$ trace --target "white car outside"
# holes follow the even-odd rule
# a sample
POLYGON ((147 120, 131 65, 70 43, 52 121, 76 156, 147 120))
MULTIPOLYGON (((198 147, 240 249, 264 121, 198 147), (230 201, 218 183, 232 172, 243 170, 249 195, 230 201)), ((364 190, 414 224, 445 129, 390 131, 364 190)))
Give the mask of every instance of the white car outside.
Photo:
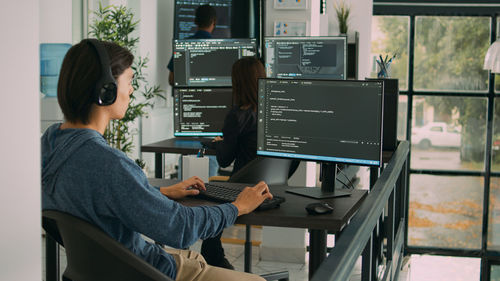
POLYGON ((422 127, 417 127, 412 129, 412 135, 411 140, 413 145, 417 145, 422 148, 426 149, 432 146, 441 147, 453 147, 457 148, 460 147, 461 141, 461 135, 459 127, 454 127, 443 122, 432 122, 427 124, 422 127))

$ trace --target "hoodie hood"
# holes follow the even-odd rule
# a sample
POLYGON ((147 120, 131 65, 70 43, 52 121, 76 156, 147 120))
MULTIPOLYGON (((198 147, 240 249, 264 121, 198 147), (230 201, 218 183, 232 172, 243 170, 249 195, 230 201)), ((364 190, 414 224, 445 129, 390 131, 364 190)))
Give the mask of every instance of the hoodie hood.
POLYGON ((51 195, 53 193, 58 171, 74 152, 88 141, 94 139, 99 139, 104 140, 102 135, 96 131, 91 129, 68 129, 60 130, 61 123, 58 123, 51 126, 47 129, 42 137, 41 143, 42 157, 42 188, 51 195))

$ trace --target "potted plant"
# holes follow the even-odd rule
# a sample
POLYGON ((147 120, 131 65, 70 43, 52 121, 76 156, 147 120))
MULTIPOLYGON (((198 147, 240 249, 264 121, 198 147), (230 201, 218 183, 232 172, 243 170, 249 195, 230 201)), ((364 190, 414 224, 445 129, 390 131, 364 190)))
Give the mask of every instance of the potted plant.
POLYGON ((336 14, 339 26, 339 30, 340 34, 346 34, 347 36, 348 27, 348 23, 350 12, 350 6, 344 1, 346 0, 339 0, 341 1, 334 2, 334 7, 336 14))
MULTIPOLYGON (((129 105, 124 117, 119 120, 112 120, 105 132, 104 136, 110 145, 126 153, 130 153, 133 148, 133 136, 139 132, 131 127, 138 117, 147 116, 146 108, 153 108, 155 97, 166 98, 160 94, 164 91, 157 85, 149 86, 145 75, 142 71, 147 67, 148 57, 136 56, 132 68, 134 72, 132 83, 135 92, 131 95, 129 105)), ((111 41, 116 43, 128 49, 134 54, 139 38, 131 36, 140 21, 134 21, 132 12, 123 6, 111 6, 103 7, 100 2, 98 11, 94 11, 95 18, 89 27, 91 36, 100 40, 111 41)), ((138 165, 144 168, 144 161, 137 159, 138 165)))

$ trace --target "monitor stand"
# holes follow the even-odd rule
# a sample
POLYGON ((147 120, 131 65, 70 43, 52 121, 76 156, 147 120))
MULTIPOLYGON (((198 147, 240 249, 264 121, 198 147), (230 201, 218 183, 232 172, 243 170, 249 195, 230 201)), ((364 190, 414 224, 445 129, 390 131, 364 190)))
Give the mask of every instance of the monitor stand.
POLYGON ((352 193, 335 188, 336 182, 337 168, 337 164, 325 163, 321 163, 320 179, 321 183, 321 188, 309 187, 304 188, 300 188, 286 189, 287 192, 317 199, 331 198, 335 197, 348 196, 352 193))

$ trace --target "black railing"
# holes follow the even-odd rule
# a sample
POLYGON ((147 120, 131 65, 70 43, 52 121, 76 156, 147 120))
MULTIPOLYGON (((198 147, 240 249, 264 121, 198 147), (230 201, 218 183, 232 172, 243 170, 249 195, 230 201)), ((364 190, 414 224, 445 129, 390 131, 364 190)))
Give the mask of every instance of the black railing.
POLYGON ((406 141, 402 141, 383 170, 355 216, 342 232, 329 256, 321 265, 313 276, 312 281, 345 281, 349 280, 353 269, 359 257, 362 256, 362 281, 381 280, 397 280, 403 256, 405 225, 405 193, 407 182, 407 162, 410 144, 406 141))

